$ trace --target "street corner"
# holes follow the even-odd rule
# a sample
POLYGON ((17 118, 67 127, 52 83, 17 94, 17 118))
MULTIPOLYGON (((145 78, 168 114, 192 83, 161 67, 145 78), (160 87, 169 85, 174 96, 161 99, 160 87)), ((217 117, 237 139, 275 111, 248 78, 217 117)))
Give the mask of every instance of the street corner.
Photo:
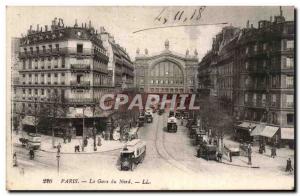
POLYGON ((62 138, 55 138, 53 144, 53 139, 50 137, 45 136, 43 141, 42 141, 40 150, 47 152, 55 153, 59 152, 63 154, 65 153, 70 154, 75 154, 94 153, 98 153, 111 151, 123 148, 125 144, 126 143, 118 141, 101 139, 101 143, 97 142, 94 146, 94 139, 91 138, 87 139, 87 142, 85 146, 82 145, 84 142, 82 138, 77 138, 73 139, 70 141, 66 141, 64 142, 62 138))

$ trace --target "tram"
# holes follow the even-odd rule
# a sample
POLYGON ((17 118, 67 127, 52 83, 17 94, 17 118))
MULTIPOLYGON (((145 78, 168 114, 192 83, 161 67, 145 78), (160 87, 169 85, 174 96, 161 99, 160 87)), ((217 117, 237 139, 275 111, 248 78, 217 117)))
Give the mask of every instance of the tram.
POLYGON ((142 163, 145 157, 146 153, 146 142, 145 142, 140 139, 134 139, 134 140, 127 142, 126 146, 121 150, 120 155, 120 168, 123 172, 124 169, 126 171, 131 170, 131 172, 134 168, 134 166, 140 163, 142 163))

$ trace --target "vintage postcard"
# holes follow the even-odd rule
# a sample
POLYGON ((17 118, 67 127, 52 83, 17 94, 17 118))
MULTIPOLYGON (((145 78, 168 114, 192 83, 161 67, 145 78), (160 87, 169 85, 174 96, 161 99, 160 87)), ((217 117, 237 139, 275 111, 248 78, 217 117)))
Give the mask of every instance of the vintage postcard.
POLYGON ((6 11, 7 88, 6 171, 6 190, 159 190, 163 191, 182 190, 295 190, 295 58, 295 8, 291 6, 198 6, 137 6, 133 7, 119 6, 92 6, 86 7, 60 6, 7 6, 6 11))

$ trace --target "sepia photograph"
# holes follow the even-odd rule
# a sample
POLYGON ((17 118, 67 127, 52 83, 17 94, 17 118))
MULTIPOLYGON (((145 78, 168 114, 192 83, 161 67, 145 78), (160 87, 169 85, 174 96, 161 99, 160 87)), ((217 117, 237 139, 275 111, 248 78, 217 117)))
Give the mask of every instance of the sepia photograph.
POLYGON ((75 190, 126 191, 296 191, 296 186, 296 139, 295 135, 296 121, 296 69, 295 52, 296 12, 294 6, 198 6, 6 6, 6 189, 10 191, 75 190))

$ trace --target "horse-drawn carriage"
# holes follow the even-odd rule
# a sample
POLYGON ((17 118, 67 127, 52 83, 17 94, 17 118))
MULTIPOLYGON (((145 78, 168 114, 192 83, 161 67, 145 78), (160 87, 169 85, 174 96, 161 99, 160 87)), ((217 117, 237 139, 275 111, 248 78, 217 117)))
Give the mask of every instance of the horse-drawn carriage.
POLYGON ((217 160, 217 146, 213 145, 210 145, 204 142, 200 144, 198 149, 197 150, 197 157, 199 158, 203 158, 207 160, 217 160))

